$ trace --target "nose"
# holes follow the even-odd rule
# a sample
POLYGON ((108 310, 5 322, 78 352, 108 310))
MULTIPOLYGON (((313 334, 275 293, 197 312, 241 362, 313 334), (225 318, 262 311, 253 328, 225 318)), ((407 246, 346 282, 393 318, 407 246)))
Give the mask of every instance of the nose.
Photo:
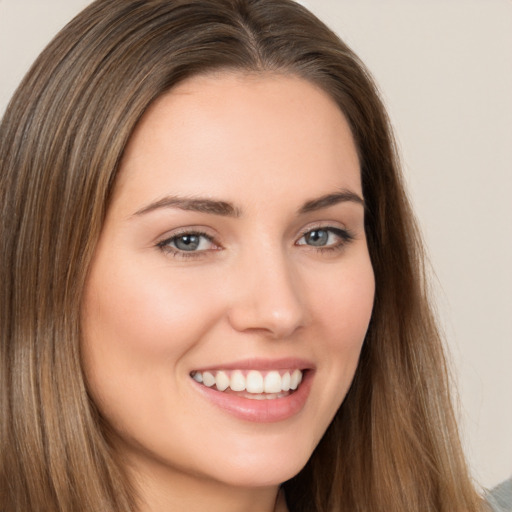
POLYGON ((304 301, 305 297, 300 291, 300 283, 292 264, 284 255, 275 250, 272 254, 268 251, 264 254, 254 255, 239 266, 238 271, 234 273, 236 277, 232 282, 230 293, 230 304, 228 314, 229 322, 235 330, 242 332, 259 332, 274 339, 284 339, 289 337, 305 324, 306 319, 304 301))

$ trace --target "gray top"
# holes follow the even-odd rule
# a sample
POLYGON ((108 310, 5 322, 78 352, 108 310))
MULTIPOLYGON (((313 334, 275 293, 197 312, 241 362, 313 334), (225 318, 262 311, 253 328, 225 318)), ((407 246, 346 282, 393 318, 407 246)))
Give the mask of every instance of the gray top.
POLYGON ((491 508, 493 512, 512 512, 512 478, 505 481, 493 489, 486 495, 486 499, 491 508))

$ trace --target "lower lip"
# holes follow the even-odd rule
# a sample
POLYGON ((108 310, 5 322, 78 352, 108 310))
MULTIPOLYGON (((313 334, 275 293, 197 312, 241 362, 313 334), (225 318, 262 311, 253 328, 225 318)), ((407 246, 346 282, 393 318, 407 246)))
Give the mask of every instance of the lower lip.
POLYGON ((309 370, 304 373, 302 381, 297 390, 287 396, 279 398, 258 400, 245 398, 237 395, 221 392, 198 383, 191 378, 192 382, 205 398, 220 408, 238 418, 246 421, 262 423, 267 423, 283 421, 296 415, 304 408, 311 389, 313 374, 313 370, 309 370))

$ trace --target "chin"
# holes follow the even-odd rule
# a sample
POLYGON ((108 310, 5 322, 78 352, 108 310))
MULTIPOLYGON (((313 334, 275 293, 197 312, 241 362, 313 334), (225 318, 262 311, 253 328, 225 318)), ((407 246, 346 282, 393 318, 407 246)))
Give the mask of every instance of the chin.
POLYGON ((267 487, 279 485, 297 475, 307 463, 311 455, 311 451, 296 446, 291 450, 278 449, 254 452, 248 450, 228 454, 223 463, 217 464, 212 468, 215 475, 229 485, 240 487, 267 487))

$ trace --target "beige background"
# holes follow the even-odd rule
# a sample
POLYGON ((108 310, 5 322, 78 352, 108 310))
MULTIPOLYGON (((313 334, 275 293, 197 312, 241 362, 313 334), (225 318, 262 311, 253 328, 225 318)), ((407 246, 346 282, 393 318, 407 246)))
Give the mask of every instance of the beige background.
MULTIPOLYGON (((399 139, 407 181, 427 243, 437 278, 435 282, 440 314, 459 380, 461 425, 468 455, 475 477, 483 486, 492 486, 512 474, 512 0, 506 0, 314 0, 302 0, 356 50, 372 71, 379 83, 399 139)), ((85 0, 0 0, 0 114, 4 111, 9 98, 20 79, 38 53, 62 25, 89 2, 85 0)))

